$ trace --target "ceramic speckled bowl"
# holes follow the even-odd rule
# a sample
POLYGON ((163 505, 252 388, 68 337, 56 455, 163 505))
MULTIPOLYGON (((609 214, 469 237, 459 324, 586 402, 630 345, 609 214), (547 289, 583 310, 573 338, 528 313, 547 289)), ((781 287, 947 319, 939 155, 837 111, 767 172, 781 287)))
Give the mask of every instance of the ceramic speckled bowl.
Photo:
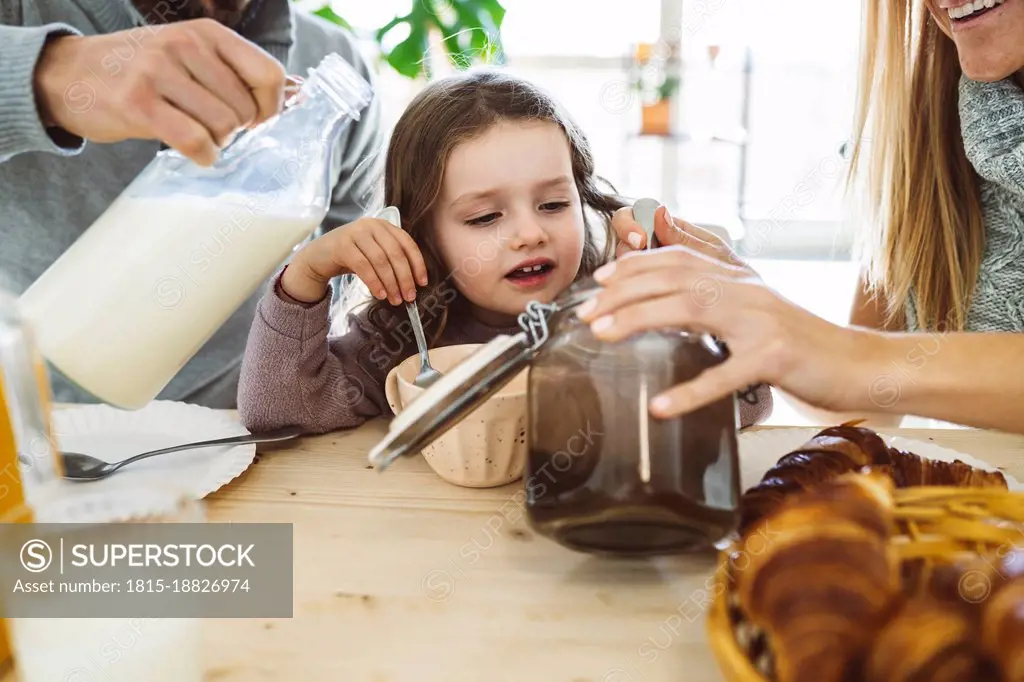
MULTIPOLYGON (((425 460, 440 477, 453 484, 468 487, 494 487, 511 483, 522 477, 525 466, 527 450, 527 370, 523 370, 518 376, 447 432, 422 451, 425 460)), ((406 359, 388 374, 385 389, 390 407, 396 415, 425 391, 412 383, 420 367, 419 354, 406 359)), ((478 344, 466 344, 428 350, 431 366, 445 374, 482 346, 478 344)))

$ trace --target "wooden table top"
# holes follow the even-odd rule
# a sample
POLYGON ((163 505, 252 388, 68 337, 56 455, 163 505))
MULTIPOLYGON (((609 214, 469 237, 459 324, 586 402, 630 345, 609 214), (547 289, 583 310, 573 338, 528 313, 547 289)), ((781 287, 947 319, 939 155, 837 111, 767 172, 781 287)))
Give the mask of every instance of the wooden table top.
MULTIPOLYGON (((722 678, 706 641, 704 613, 708 605, 705 583, 713 571, 713 554, 647 561, 614 561, 573 553, 533 533, 520 506, 522 483, 494 489, 463 489, 444 482, 420 458, 401 460, 383 475, 367 467, 366 452, 385 432, 386 422, 377 420, 355 430, 307 438, 289 447, 261 448, 257 461, 246 473, 206 500, 210 522, 282 522, 294 524, 294 618, 204 620, 206 680, 221 682, 430 682, 488 682, 534 680, 541 682, 720 682, 722 678)), ((928 441, 979 457, 1024 481, 1024 437, 982 431, 891 429, 883 433, 928 441)))

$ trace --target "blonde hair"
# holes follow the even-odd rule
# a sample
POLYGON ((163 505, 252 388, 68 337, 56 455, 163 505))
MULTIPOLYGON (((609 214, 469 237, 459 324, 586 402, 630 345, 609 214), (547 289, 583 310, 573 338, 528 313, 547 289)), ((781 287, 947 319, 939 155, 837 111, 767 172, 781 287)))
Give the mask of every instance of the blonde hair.
POLYGON ((867 225, 865 245, 869 253, 867 267, 869 291, 885 299, 887 323, 898 319, 911 297, 916 308, 918 326, 922 329, 963 330, 984 247, 984 222, 977 178, 963 148, 959 119, 958 92, 961 71, 954 43, 942 32, 921 0, 865 0, 864 31, 849 182, 864 191, 867 225))

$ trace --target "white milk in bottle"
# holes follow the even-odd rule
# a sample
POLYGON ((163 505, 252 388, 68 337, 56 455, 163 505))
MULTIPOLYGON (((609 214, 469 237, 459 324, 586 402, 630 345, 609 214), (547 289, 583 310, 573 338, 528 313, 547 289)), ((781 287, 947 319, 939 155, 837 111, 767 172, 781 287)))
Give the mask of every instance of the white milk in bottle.
POLYGON ((127 409, 139 408, 153 398, 153 386, 163 387, 181 367, 319 224, 320 214, 274 213, 273 206, 253 209, 242 196, 236 203, 222 197, 171 196, 152 198, 119 198, 79 240, 21 297, 22 310, 38 330, 40 350, 54 366, 102 400, 127 409), (48 278, 67 278, 71 271, 84 285, 77 290, 45 285, 48 278), (109 253, 109 260, 94 257, 99 252, 109 253), (137 238, 140 231, 147 235, 144 240, 137 238))

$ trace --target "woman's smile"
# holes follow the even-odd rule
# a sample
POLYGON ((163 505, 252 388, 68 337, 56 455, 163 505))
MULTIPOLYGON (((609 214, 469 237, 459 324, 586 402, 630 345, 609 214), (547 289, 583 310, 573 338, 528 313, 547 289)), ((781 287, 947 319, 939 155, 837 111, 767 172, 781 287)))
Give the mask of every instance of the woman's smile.
POLYGON ((929 9, 941 30, 954 41, 962 70, 967 77, 977 81, 990 82, 1005 79, 1024 69, 1024 2, 1020 0, 927 0, 929 9))
POLYGON ((952 31, 956 33, 978 24, 984 19, 989 19, 997 22, 1002 11, 1002 6, 1009 0, 955 0, 945 0, 939 5, 946 10, 951 22, 952 31))

